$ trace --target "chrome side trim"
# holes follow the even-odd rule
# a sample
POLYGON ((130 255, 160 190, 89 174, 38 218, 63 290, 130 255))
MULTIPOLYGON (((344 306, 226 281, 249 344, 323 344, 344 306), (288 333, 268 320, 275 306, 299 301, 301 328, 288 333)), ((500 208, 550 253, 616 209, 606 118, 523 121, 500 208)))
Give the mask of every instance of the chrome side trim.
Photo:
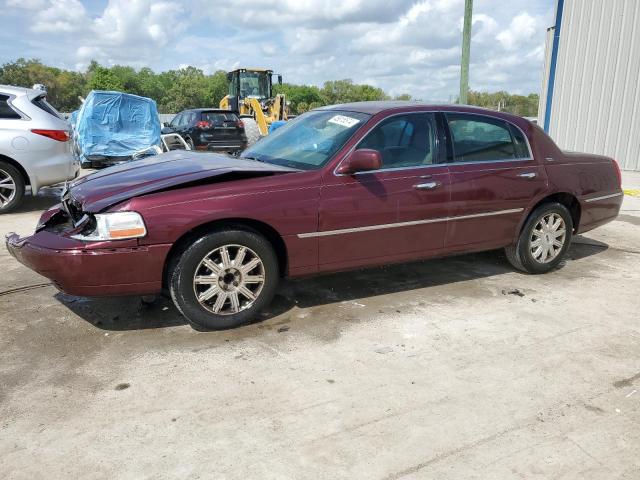
POLYGON ((524 208, 512 209, 475 214, 450 217, 446 217, 424 220, 420 220, 387 224, 372 225, 360 227, 327 231, 313 232, 297 234, 297 237, 301 239, 306 238, 320 237, 360 232, 377 230, 410 226, 468 219, 523 212, 524 208))
POLYGON ((588 203, 607 199, 618 197, 623 195, 623 192, 622 192, 617 193, 603 196, 586 199, 584 201, 588 203))

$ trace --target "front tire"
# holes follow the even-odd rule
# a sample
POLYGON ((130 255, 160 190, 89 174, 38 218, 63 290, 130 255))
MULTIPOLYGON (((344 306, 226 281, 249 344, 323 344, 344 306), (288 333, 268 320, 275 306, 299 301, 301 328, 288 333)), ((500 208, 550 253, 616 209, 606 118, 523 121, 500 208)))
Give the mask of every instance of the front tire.
POLYGON ((564 205, 554 202, 541 205, 533 211, 527 220, 516 243, 504 249, 508 260, 517 269, 532 274, 539 274, 546 273, 556 268, 563 259, 571 244, 573 228, 573 221, 570 213, 564 205))
POLYGON ((19 171, 12 165, 4 161, 0 161, 0 214, 8 213, 19 205, 24 195, 25 189, 25 182, 23 177, 19 171))
POLYGON ((241 120, 244 125, 245 134, 247 139, 247 147, 252 145, 259 140, 261 136, 259 127, 255 119, 248 117, 242 117, 241 120))
POLYGON ((255 231, 240 229, 216 231, 202 236, 191 243, 173 262, 169 272, 169 288, 171 296, 176 306, 196 330, 219 330, 237 327, 254 319, 260 310, 270 303, 275 293, 279 278, 279 269, 276 255, 270 243, 255 231))

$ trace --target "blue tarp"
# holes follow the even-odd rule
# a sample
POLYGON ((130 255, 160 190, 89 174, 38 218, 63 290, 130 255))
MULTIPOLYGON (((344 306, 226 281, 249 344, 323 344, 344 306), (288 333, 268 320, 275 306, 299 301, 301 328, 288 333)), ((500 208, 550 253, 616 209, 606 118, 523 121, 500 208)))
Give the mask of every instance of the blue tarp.
POLYGON ((126 157, 132 155, 136 152, 160 144, 160 133, 161 129, 155 101, 144 97, 112 91, 99 91, 95 90, 90 92, 78 113, 75 123, 77 134, 77 142, 83 159, 93 156, 126 157))
POLYGON ((74 110, 69 116, 68 121, 73 128, 75 129, 79 112, 79 110, 74 110))

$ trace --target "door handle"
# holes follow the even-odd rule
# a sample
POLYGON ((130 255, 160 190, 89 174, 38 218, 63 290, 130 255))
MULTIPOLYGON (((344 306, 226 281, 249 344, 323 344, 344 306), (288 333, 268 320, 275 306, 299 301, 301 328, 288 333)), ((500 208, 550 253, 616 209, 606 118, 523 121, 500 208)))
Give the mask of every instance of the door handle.
POLYGON ((528 172, 526 173, 522 173, 517 176, 519 177, 529 179, 533 179, 537 177, 537 173, 533 172, 528 172))
POLYGON ((428 182, 414 185, 414 188, 420 190, 431 190, 436 188, 440 186, 441 184, 440 182, 432 181, 428 182))

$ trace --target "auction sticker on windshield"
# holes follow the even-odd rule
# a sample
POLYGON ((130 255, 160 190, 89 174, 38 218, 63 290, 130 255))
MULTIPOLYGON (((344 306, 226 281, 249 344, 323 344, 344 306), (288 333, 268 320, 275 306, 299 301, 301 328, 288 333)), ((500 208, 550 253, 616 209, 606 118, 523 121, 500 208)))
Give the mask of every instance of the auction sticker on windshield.
POLYGON ((336 115, 326 122, 336 124, 346 128, 350 128, 357 124, 360 120, 350 117, 342 115, 336 115))

